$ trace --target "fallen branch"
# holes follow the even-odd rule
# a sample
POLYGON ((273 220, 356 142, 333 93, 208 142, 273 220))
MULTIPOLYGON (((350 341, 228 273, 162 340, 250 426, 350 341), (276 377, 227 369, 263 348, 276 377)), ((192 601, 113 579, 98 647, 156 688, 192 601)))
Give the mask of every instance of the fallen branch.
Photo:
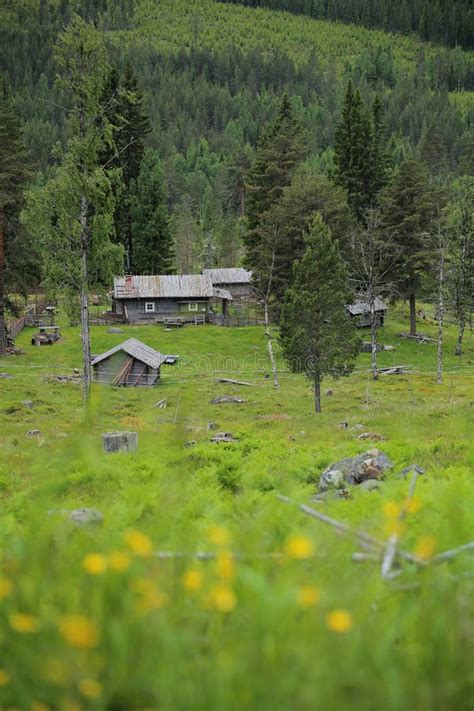
POLYGON ((393 367, 381 368, 378 370, 379 374, 384 376, 387 375, 400 375, 407 374, 408 372, 408 366, 395 366, 393 367))
MULTIPOLYGON (((219 554, 215 552, 205 551, 190 552, 178 551, 155 551, 153 554, 154 557, 163 560, 182 558, 190 558, 203 561, 214 560, 218 558, 219 554)), ((282 557, 282 553, 265 553, 252 556, 232 552, 231 557, 236 560, 265 559, 278 559, 282 557)))
POLYGON ((406 333, 401 332, 396 334, 397 336, 398 337, 415 340, 421 343, 437 343, 437 339, 432 338, 426 335, 418 334, 420 335, 413 335, 406 333))
MULTIPOLYGON (((382 551, 386 548, 386 544, 364 532, 359 532, 340 522, 327 516, 304 504, 298 504, 287 497, 278 494, 277 497, 280 501, 297 506, 302 512, 327 524, 335 528, 341 532, 357 539, 362 547, 369 549, 375 549, 382 551)), ((401 549, 397 549, 397 555, 409 562, 421 566, 425 566, 426 562, 408 552, 401 549)))
MULTIPOLYGON (((398 543, 400 533, 397 531, 391 535, 388 541, 382 561, 381 574, 384 579, 391 579, 400 574, 399 571, 395 572, 393 570, 393 564, 396 556, 398 543)), ((421 470, 417 467, 412 467, 412 477, 406 501, 398 517, 398 522, 400 525, 406 516, 411 502, 413 498, 417 480, 421 470)))
POLYGON ((442 553, 436 555, 431 559, 431 563, 435 564, 451 560, 460 554, 465 552, 474 551, 474 541, 472 541, 459 547, 454 549, 451 549, 442 553))
POLYGON ((252 387, 252 383, 234 380, 233 379, 221 378, 216 378, 216 382, 230 384, 241 386, 245 386, 252 387))

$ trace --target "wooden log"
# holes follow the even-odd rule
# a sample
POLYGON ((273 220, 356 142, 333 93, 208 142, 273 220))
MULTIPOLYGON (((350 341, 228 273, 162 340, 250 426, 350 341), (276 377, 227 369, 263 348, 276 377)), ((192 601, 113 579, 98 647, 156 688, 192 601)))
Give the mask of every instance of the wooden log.
POLYGON ((229 384, 241 386, 247 386, 252 387, 252 384, 248 382, 239 381, 231 379, 223 378, 218 378, 217 377, 216 382, 229 384))
POLYGON ((437 343, 437 339, 435 339, 426 335, 421 334, 417 335, 412 335, 404 332, 396 333, 397 337, 415 340, 421 343, 437 343))
POLYGON ((103 448, 105 453, 128 452, 136 451, 138 446, 138 432, 109 432, 103 434, 103 448))

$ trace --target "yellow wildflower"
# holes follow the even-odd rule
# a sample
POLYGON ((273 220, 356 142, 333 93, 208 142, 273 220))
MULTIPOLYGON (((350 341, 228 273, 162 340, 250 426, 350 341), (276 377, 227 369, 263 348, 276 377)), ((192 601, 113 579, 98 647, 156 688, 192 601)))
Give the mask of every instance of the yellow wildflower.
POLYGON ((297 601, 299 606, 305 608, 309 608, 315 606, 319 602, 320 598, 320 591, 317 587, 313 586, 303 586, 298 590, 297 597, 297 601))
POLYGON ((415 550, 415 555, 419 558, 425 561, 430 560, 433 556, 436 549, 436 539, 430 535, 426 535, 419 538, 415 550))
POLYGON ((50 707, 46 705, 41 702, 35 701, 33 701, 30 707, 30 711, 50 711, 50 707))
POLYGON ((401 512, 400 506, 397 502, 393 501, 389 501, 384 504, 383 509, 384 514, 386 518, 391 519, 398 518, 401 512))
POLYGON ((11 595, 13 589, 13 585, 12 583, 8 578, 4 577, 0 577, 0 600, 1 600, 11 595))
POLYGON ((146 614, 155 610, 165 607, 168 602, 168 596, 164 593, 158 590, 156 586, 149 580, 145 579, 138 579, 132 583, 132 589, 140 596, 136 604, 137 611, 142 614, 146 614))
POLYGON ((95 647, 98 643, 99 635, 96 625, 92 620, 80 615, 70 615, 62 620, 59 628, 61 634, 68 644, 73 647, 86 649, 95 647))
POLYGON ((233 557, 230 553, 221 551, 218 555, 216 561, 216 565, 217 575, 223 580, 232 580, 235 576, 235 561, 233 557))
POLYGON ((153 551, 152 541, 143 533, 137 530, 130 530, 124 533, 124 538, 125 542, 132 552, 141 556, 149 556, 153 551))
POLYGON ((419 512, 422 507, 422 503, 420 499, 416 497, 414 497, 406 503, 406 512, 409 514, 415 514, 419 512))
POLYGON ((96 699, 100 697, 102 693, 102 685, 97 681, 93 679, 86 679, 88 678, 82 680, 78 683, 78 687, 81 694, 86 698, 92 700, 96 699))
POLYGON ((353 625, 352 617, 350 613, 346 610, 338 609, 339 610, 334 610, 327 615, 326 620, 327 625, 329 629, 335 632, 340 634, 345 633, 351 630, 353 625))
POLYGON ((314 554, 314 544, 309 538, 299 535, 293 535, 288 538, 284 549, 289 557, 297 559, 306 559, 311 558, 314 554))
POLYGON ((10 615, 9 620, 10 626, 17 632, 23 634, 27 634, 34 633, 38 632, 38 623, 37 619, 33 616, 28 614, 22 613, 14 613, 10 615))
POLYGON ((227 586, 221 585, 223 586, 217 586, 212 589, 210 597, 210 602, 214 608, 221 612, 230 612, 235 608, 237 601, 234 592, 227 586))
POLYGON ((113 551, 109 557, 109 564, 112 569, 118 572, 125 572, 129 568, 131 561, 129 556, 127 553, 120 551, 113 551))
POLYGON ((10 676, 6 670, 2 668, 0 668, 0 687, 6 686, 10 681, 10 676))
POLYGON ((199 589, 202 585, 203 577, 201 571, 193 569, 190 569, 184 574, 183 579, 183 584, 186 589, 191 592, 199 589))
POLYGON ((210 542, 217 546, 224 546, 228 544, 230 540, 230 536, 228 530, 221 526, 212 526, 208 531, 208 538, 210 542))
POLYGON ((101 575, 106 571, 107 567, 107 558, 103 555, 99 553, 91 553, 86 555, 82 562, 82 566, 87 573, 91 575, 101 575))

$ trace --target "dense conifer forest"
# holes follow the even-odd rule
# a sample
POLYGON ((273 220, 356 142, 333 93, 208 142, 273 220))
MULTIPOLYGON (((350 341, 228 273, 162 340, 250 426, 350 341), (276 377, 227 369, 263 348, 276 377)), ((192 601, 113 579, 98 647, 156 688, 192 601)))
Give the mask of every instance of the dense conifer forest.
MULTIPOLYGON (((76 10, 86 19, 92 19, 105 37, 112 63, 121 76, 129 66, 140 94, 149 125, 142 138, 153 154, 163 185, 161 189, 173 237, 177 268, 186 271, 218 263, 233 265, 241 256, 242 217, 245 209, 243 186, 261 131, 276 114, 281 96, 288 93, 302 126, 307 147, 306 161, 313 171, 331 176, 334 171, 334 139, 347 83, 350 79, 370 104, 378 95, 389 142, 392 168, 408 158, 419 158, 433 130, 446 156, 446 171, 454 177, 470 171, 474 149, 474 60, 471 53, 422 43, 416 39, 340 24, 329 24, 304 17, 213 2, 123 0, 115 3, 26 1, 2 7, 0 41, 7 50, 1 53, 0 68, 13 88, 15 104, 24 123, 24 135, 40 182, 52 172, 66 140, 66 96, 56 83, 52 49, 58 34, 76 10)), ((318 16, 317 3, 305 3, 300 8, 305 14, 318 16)), ((439 7, 431 3, 422 10, 435 22, 439 7)), ((343 3, 348 10, 353 6, 355 22, 361 13, 355 3, 343 3)), ((333 3, 334 19, 349 20, 338 15, 337 3, 333 3)), ((289 3, 269 3, 285 10, 289 3)), ((367 18, 366 25, 381 24, 367 18)), ((468 21, 461 23, 467 32, 468 21)))
POLYGON ((424 40, 443 43, 452 46, 461 46, 472 49, 474 38, 474 10, 471 0, 402 0, 398 2, 387 0, 319 0, 223 0, 223 2, 235 2, 252 7, 263 7, 306 15, 310 17, 332 21, 337 21, 406 34, 416 33, 424 40))

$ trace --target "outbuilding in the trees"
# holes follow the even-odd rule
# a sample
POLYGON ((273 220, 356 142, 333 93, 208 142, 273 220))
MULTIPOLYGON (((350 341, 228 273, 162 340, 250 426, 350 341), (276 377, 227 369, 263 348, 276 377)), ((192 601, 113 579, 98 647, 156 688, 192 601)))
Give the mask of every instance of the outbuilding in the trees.
POLYGON ((217 268, 215 269, 204 269, 203 275, 210 278, 213 286, 215 290, 219 289, 230 293, 235 300, 244 300, 249 298, 253 295, 252 278, 252 272, 242 268, 217 268))
MULTIPOLYGON (((371 326, 371 318, 369 302, 363 299, 359 299, 352 304, 347 306, 347 310, 354 323, 358 328, 362 328, 371 326)), ((380 298, 375 298, 376 326, 383 326, 388 307, 380 298)))
POLYGON ((153 386, 157 384, 160 378, 161 366, 167 362, 167 356, 162 354, 136 339, 131 338, 106 352, 92 359, 93 382, 129 387, 144 386, 153 386))

